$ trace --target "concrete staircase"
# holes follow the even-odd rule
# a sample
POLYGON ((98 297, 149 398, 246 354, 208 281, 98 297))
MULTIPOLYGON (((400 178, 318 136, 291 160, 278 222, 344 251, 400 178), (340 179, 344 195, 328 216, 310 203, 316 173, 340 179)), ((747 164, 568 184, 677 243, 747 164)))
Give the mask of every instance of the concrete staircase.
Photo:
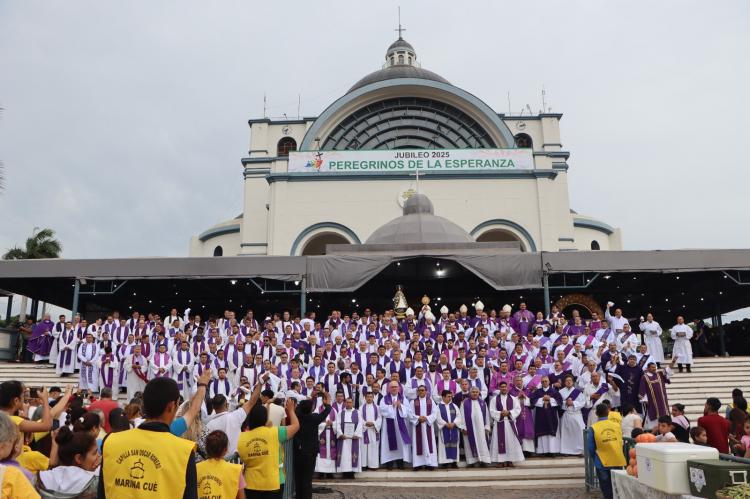
POLYGON ((750 397, 750 357, 720 357, 716 358, 696 358, 691 373, 679 373, 675 370, 670 384, 667 385, 669 404, 681 403, 686 406, 686 415, 693 426, 697 425, 697 419, 702 416, 705 402, 708 397, 718 397, 724 406, 731 402, 731 393, 734 388, 740 388, 744 393, 746 397, 750 397))
MULTIPOLYGON (((415 472, 409 471, 370 471, 359 473, 356 480, 346 481, 347 485, 358 487, 408 488, 487 487, 501 487, 506 490, 521 489, 549 488, 550 481, 544 479, 552 478, 555 488, 582 488, 584 479, 583 458, 560 458, 550 459, 532 458, 511 469, 482 468, 415 472)), ((737 386, 750 396, 750 357, 698 358, 690 373, 674 373, 672 383, 668 385, 669 403, 683 403, 686 407, 686 415, 694 426, 703 412, 703 406, 707 397, 716 396, 725 404, 731 401, 731 390, 737 386)), ((12 379, 22 380, 27 386, 65 386, 71 383, 77 383, 77 374, 62 379, 55 375, 54 369, 47 365, 0 363, 0 382, 12 379)), ((315 482, 319 485, 341 485, 341 480, 315 482)), ((119 400, 126 400, 123 393, 119 400)))
POLYGON ((583 458, 532 458, 516 465, 514 468, 499 469, 491 467, 485 468, 463 468, 456 470, 441 470, 414 472, 409 470, 397 471, 368 471, 356 474, 356 480, 348 481, 316 481, 316 485, 336 486, 344 483, 348 486, 365 487, 428 488, 467 487, 501 487, 505 489, 549 489, 552 482, 555 488, 583 488, 584 475, 583 458), (552 479, 551 483, 545 479, 552 479))

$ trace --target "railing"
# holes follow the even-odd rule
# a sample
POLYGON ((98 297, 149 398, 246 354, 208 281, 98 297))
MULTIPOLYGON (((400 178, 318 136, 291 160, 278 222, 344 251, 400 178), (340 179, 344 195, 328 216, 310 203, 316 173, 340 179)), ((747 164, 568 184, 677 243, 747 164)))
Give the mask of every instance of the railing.
MULTIPOLYGON (((285 476, 285 483, 282 498, 285 499, 292 499, 295 490, 294 485, 293 454, 293 439, 289 439, 281 445, 283 456, 283 464, 285 476)), ((242 464, 242 461, 237 453, 235 453, 225 458, 228 462, 236 464, 242 464)))
POLYGON ((727 461, 730 461, 745 464, 750 464, 750 459, 742 457, 740 457, 728 454, 720 454, 719 459, 727 461))
MULTIPOLYGON (((583 430, 584 446, 585 483, 586 492, 599 489, 599 482, 596 474, 594 457, 595 453, 589 448, 588 443, 589 434, 594 430, 588 428, 583 430)), ((636 443, 634 439, 627 437, 623 437, 623 453, 627 464, 629 464, 629 450, 634 447, 636 443)))

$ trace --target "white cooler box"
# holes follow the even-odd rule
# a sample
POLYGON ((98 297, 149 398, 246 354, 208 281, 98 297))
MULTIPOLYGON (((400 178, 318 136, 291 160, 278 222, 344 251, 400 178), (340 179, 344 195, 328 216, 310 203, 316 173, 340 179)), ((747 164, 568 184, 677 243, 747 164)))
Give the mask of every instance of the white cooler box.
POLYGON ((687 460, 719 459, 719 452, 715 448, 682 443, 640 443, 635 446, 636 452, 639 481, 653 488, 668 494, 690 494, 690 489, 687 460))

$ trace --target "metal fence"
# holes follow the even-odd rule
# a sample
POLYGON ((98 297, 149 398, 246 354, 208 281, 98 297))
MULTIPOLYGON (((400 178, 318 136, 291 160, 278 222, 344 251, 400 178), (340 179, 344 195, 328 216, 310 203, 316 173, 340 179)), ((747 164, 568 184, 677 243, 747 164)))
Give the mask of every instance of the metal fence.
MULTIPOLYGON (((293 496, 295 491, 294 482, 293 457, 293 439, 289 439, 281 445, 281 449, 283 456, 283 469, 285 477, 285 483, 282 498, 285 499, 291 499, 293 496)), ((237 452, 226 458, 228 462, 239 464, 243 464, 237 452)))
MULTIPOLYGON (((584 446, 585 483, 586 492, 599 489, 599 482, 596 474, 594 458, 595 451, 589 447, 589 434, 594 431, 589 428, 583 430, 584 446)), ((634 447, 636 443, 634 439, 627 437, 623 437, 623 453, 627 464, 629 464, 629 450, 634 447)))

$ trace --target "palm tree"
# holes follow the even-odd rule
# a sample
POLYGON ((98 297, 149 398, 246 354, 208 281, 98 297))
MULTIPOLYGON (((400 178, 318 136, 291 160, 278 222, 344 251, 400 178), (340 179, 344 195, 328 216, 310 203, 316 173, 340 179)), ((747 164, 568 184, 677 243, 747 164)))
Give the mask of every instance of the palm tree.
MULTIPOLYGON (((26 240, 24 248, 15 247, 10 249, 3 255, 3 259, 8 260, 32 259, 51 258, 59 258, 62 248, 61 242, 54 238, 55 232, 50 228, 42 229, 35 227, 32 236, 26 240)), ((21 315, 20 320, 23 321, 25 317, 27 298, 22 295, 21 304, 21 315)), ((35 316, 38 306, 38 301, 32 298, 32 312, 35 316)))

